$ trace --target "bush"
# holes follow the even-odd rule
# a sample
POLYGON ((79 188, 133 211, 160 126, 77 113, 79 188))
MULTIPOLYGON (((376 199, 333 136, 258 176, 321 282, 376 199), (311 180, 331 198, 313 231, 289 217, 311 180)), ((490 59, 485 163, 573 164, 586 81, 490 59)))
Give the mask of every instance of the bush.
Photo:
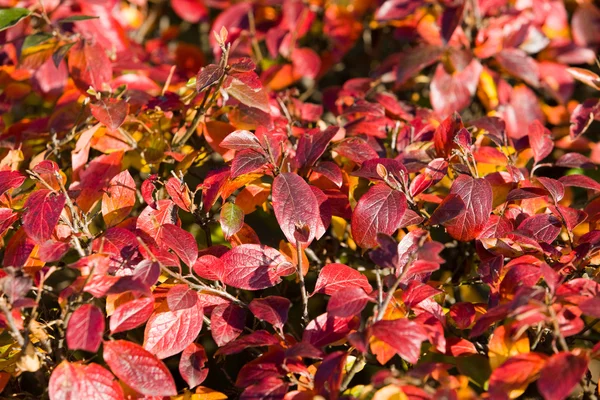
POLYGON ((404 0, 327 2, 290 0, 257 2, 181 0, 162 1, 2 0, 0 14, 0 250, 2 257, 0 311, 0 387, 7 398, 94 399, 155 398, 190 399, 476 399, 595 397, 598 378, 589 369, 600 356, 600 202, 598 126, 600 81, 594 63, 600 43, 600 9, 590 1, 404 0))

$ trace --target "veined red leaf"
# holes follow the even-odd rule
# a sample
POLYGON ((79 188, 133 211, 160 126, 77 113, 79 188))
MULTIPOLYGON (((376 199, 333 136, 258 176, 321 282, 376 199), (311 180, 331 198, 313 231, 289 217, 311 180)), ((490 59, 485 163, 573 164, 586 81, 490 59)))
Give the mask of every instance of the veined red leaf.
POLYGON ((215 307, 211 314, 211 333, 213 338, 218 346, 221 347, 234 340, 242 333, 245 325, 246 312, 243 308, 231 303, 226 304, 222 304, 215 307))
POLYGON ((446 224, 446 228, 449 234, 455 239, 462 241, 468 241, 476 238, 483 229, 490 216, 492 209, 492 203, 493 195, 491 185, 484 179, 475 179, 466 175, 459 175, 455 180, 451 188, 450 194, 453 194, 459 197, 465 205, 465 210, 463 213, 446 224))
POLYGON ((238 353, 248 348, 255 347, 271 346, 279 344, 279 341, 276 336, 264 330, 258 330, 246 335, 242 336, 220 348, 214 355, 229 355, 238 353))
POLYGON ((114 226, 123 221, 129 214, 135 205, 136 197, 136 186, 132 177, 128 171, 124 170, 111 179, 107 188, 102 197, 102 205, 101 209, 104 220, 107 226, 114 226))
POLYGON ((104 368, 97 364, 93 363, 86 365, 78 363, 71 363, 65 360, 58 365, 52 372, 49 383, 48 389, 50 400, 73 400, 77 399, 98 400, 120 400, 124 398, 123 390, 112 374, 104 368))
POLYGON ((540 83, 539 78, 540 72, 536 61, 523 50, 515 48, 502 49, 495 57, 496 61, 510 74, 522 80, 526 83, 533 87, 538 87, 540 83))
POLYGON ((172 376, 167 367, 155 356, 147 351, 142 347, 132 342, 124 340, 118 340, 114 341, 104 341, 104 347, 103 358, 114 374, 131 388, 140 393, 150 396, 175 396, 177 392, 176 386, 172 376))
POLYGON ((400 192, 392 189, 386 184, 380 183, 371 187, 366 194, 362 196, 353 212, 351 226, 353 239, 360 246, 364 248, 371 248, 377 245, 376 237, 378 233, 393 234, 399 227, 402 221, 402 217, 407 208, 407 204, 405 196, 400 192))
POLYGON ((98 121, 104 125, 111 131, 117 130, 124 122, 129 112, 129 104, 123 100, 113 98, 99 99, 95 102, 90 104, 91 113, 98 121))
POLYGON ((428 224, 433 225, 438 225, 446 223, 457 217, 465 212, 466 207, 462 199, 458 195, 454 194, 448 194, 444 199, 431 215, 428 224))
POLYGON ((201 384, 206 378, 208 374, 208 370, 205 366, 208 360, 203 346, 195 343, 190 343, 184 350, 180 359, 179 366, 179 371, 183 379, 184 379, 191 389, 201 384))
POLYGON ((231 178, 234 179, 240 176, 248 173, 253 172, 265 166, 268 162, 267 158, 260 152, 253 150, 249 149, 237 152, 232 162, 231 167, 231 178))
POLYGON ((546 363, 537 382, 537 386, 539 391, 546 400, 562 400, 566 399, 577 385, 584 377, 588 369, 589 361, 589 355, 582 351, 580 355, 573 352, 561 352, 551 356, 546 363))
MULTIPOLYGON (((201 92, 218 82, 224 75, 224 68, 219 65, 214 64, 210 64, 200 70, 197 76, 196 81, 196 88, 198 92, 201 92)), ((186 0, 184 1, 190 1, 186 0)))
POLYGON ((559 158, 554 165, 569 168, 573 168, 594 169, 597 167, 592 160, 582 154, 578 153, 566 153, 559 158))
POLYGON ((83 92, 87 91, 91 85, 97 91, 103 91, 103 84, 109 84, 112 78, 113 70, 112 63, 106 54, 105 49, 96 41, 92 43, 86 40, 82 40, 69 51, 68 63, 70 75, 73 79, 77 87, 83 92))
POLYGON ((528 233, 537 240, 550 244, 558 237, 562 228, 561 222, 558 218, 551 214, 538 214, 524 220, 518 227, 517 229, 528 233))
POLYGON ((288 390, 289 384, 278 377, 274 376, 269 376, 252 385, 248 386, 240 396, 240 400, 267 399, 283 399, 288 390))
POLYGON ((165 188, 167 192, 176 205, 186 211, 190 212, 192 203, 192 194, 186 184, 181 182, 180 180, 172 176, 165 185, 165 188))
POLYGON ((295 246, 298 240, 304 248, 311 243, 317 233, 318 225, 320 221, 319 204, 315 195, 308 184, 301 177, 294 173, 282 173, 277 176, 273 183, 272 194, 274 211, 281 228, 288 241, 295 246), (299 238, 298 231, 306 226, 308 230, 307 238, 299 238))
POLYGON ((327 305, 327 311, 329 315, 336 317, 348 317, 360 314, 371 299, 361 287, 352 287, 335 292, 331 297, 327 305))
POLYGON ((102 155, 91 161, 86 169, 80 172, 80 181, 69 188, 80 192, 76 200, 77 205, 86 213, 102 198, 104 189, 109 183, 112 178, 121 172, 121 165, 124 154, 122 150, 113 153, 102 155))
POLYGON ((549 192, 555 203, 561 200, 564 196, 565 192, 564 185, 560 181, 551 178, 543 177, 538 177, 537 179, 540 184, 549 192))
POLYGON ((173 202, 165 199, 157 201, 154 207, 150 205, 143 209, 136 221, 136 227, 147 234, 157 242, 160 242, 163 236, 162 234, 163 226, 167 224, 177 224, 178 222, 177 211, 173 202))
POLYGON ((368 281, 367 277, 356 270, 344 264, 333 263, 325 265, 320 272, 312 295, 320 293, 331 295, 340 290, 356 287, 363 289, 366 293, 371 293, 372 288, 368 281))
POLYGON ((461 111, 469 105, 477 89, 481 72, 483 68, 481 64, 477 59, 473 59, 463 70, 450 73, 446 72, 443 62, 437 65, 431 84, 431 91, 430 98, 433 109, 442 116, 447 116, 454 112, 461 111))
POLYGON ((112 335, 113 334, 133 329, 145 323, 154 311, 154 298, 150 297, 143 297, 145 298, 135 299, 123 304, 119 305, 115 310, 110 317, 109 327, 112 335))
POLYGON ((321 61, 318 54, 310 48, 297 48, 292 51, 291 59, 293 66, 293 71, 295 75, 311 79, 315 79, 319 72, 321 65, 321 61))
POLYGON ((549 155, 552 151, 554 144, 552 140, 551 133, 548 129, 543 126, 539 120, 536 120, 529 125, 528 132, 530 146, 533 152, 535 162, 538 163, 549 155))
POLYGON ((167 223, 163 225, 162 224, 160 242, 164 248, 173 250, 187 266, 192 267, 198 258, 198 247, 195 239, 193 235, 179 227, 176 225, 167 223))
POLYGON ((270 113, 270 108, 267 94, 265 89, 255 90, 247 85, 246 83, 236 78, 232 78, 226 90, 228 94, 247 106, 256 108, 266 113, 270 113))
POLYGON ((374 159, 379 157, 376 151, 365 141, 357 137, 349 137, 336 144, 334 151, 340 155, 347 158, 355 163, 360 164, 368 160, 374 159))
POLYGON ((372 327, 371 334, 393 348, 395 352, 407 361, 414 364, 418 362, 422 342, 428 339, 427 333, 421 325, 405 318, 393 320, 384 320, 376 322, 372 327))
POLYGON ((244 223, 244 211, 238 206, 231 202, 227 202, 222 206, 220 213, 219 220, 224 237, 227 239, 234 235, 243 227, 244 223))
POLYGON ((353 330, 358 328, 359 322, 358 318, 354 317, 333 317, 326 312, 309 322, 305 329, 302 337, 302 341, 307 342, 316 347, 321 347, 338 341, 344 338, 353 330))
POLYGON ((60 218, 60 215, 66 203, 66 196, 62 193, 55 193, 47 189, 40 189, 35 191, 30 195, 25 203, 26 212, 24 213, 22 218, 24 230, 31 239, 38 243, 44 242, 50 238, 60 218))
POLYGON ((268 322, 276 328, 282 329, 287 321, 288 313, 291 303, 287 298, 276 296, 270 296, 262 298, 256 298, 251 301, 249 305, 249 308, 256 318, 268 322))
POLYGON ((332 162, 328 161, 324 161, 313 167, 312 168, 313 171, 318 173, 324 176, 332 182, 339 188, 343 185, 343 176, 341 170, 338 165, 332 162))
POLYGON ((167 303, 170 311, 176 311, 189 308, 194 307, 198 301, 198 293, 185 284, 172 286, 167 295, 167 303))
POLYGON ((193 271, 199 276, 205 279, 214 280, 221 280, 225 274, 225 270, 222 261, 217 257, 211 254, 204 254, 198 258, 193 267, 193 271))
POLYGON ((0 171, 0 196, 10 189, 16 188, 22 185, 26 178, 26 177, 17 171, 0 171))
POLYGON ((91 304, 84 304, 74 311, 70 318, 67 326, 66 339, 68 348, 72 350, 83 350, 94 353, 97 352, 102 341, 105 325, 104 315, 99 308, 91 304))
POLYGON ((593 179, 584 175, 574 174, 576 175, 569 175, 561 177, 559 180, 564 186, 571 186, 578 187, 595 191, 600 191, 600 183, 593 179))
POLYGON ((227 135, 220 145, 222 147, 239 151, 246 150, 253 150, 264 154, 264 151, 258 139, 252 132, 245 130, 236 130, 227 135))
POLYGON ((201 330, 203 322, 203 309, 199 301, 194 306, 173 311, 167 311, 157 310, 148 320, 144 334, 144 349, 162 359, 179 353, 195 340, 201 330))

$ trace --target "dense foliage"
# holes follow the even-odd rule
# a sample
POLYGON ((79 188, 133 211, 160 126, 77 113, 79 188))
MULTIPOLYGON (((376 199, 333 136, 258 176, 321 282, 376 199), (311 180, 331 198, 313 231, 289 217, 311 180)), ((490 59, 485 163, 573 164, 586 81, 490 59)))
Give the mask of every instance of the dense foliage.
POLYGON ((258 0, 254 2, 227 0, 0 0, 0 367, 0 390, 9 398, 89 399, 315 399, 507 399, 522 396, 552 400, 599 394, 595 360, 600 359, 600 188, 598 181, 600 101, 596 59, 600 43, 600 9, 590 0, 258 0))

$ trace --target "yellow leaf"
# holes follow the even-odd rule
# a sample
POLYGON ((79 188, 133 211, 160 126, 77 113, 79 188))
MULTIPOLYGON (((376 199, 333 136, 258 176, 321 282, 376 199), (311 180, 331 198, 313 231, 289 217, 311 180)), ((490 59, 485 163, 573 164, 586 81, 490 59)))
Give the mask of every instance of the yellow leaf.
POLYGON ((496 369, 508 359, 516 355, 530 352, 530 345, 528 337, 524 335, 523 337, 515 339, 511 337, 510 333, 506 330, 505 326, 499 326, 494 332, 489 342, 488 349, 488 356, 492 370, 496 369))

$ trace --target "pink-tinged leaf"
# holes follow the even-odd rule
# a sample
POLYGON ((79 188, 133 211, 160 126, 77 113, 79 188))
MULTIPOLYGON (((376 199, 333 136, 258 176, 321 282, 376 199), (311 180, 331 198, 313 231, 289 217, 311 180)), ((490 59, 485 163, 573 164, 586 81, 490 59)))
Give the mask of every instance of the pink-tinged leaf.
MULTIPOLYGON (((58 261, 68 252, 71 247, 69 243, 61 242, 56 242, 49 240, 39 245, 38 251, 38 255, 39 259, 45 262, 53 262, 58 261)), ((0 236, 2 233, 2 224, 0 221, 0 236)), ((1 208, 0 211, 0 220, 1 222, 2 215, 1 208)))
POLYGON ((521 188, 517 188, 510 191, 507 196, 506 199, 507 202, 512 201, 516 201, 520 200, 537 198, 547 196, 548 191, 542 188, 536 187, 525 187, 521 188))
POLYGON ((235 340, 226 344, 225 346, 219 348, 215 354, 215 356, 224 355, 229 355, 239 353, 245 349, 253 347, 259 347, 270 346, 279 344, 279 341, 276 336, 264 330, 258 330, 244 336, 242 336, 235 340))
POLYGON ((97 91, 102 91, 104 84, 110 84, 113 72, 112 63, 108 57, 104 48, 96 41, 92 43, 86 40, 82 40, 69 51, 68 64, 70 75, 73 79, 78 89, 84 92, 88 90, 90 86, 97 91))
POLYGON ((91 113, 98 121, 104 125, 111 131, 117 130, 124 122, 129 112, 129 104, 122 100, 111 98, 97 100, 96 102, 90 104, 91 113))
POLYGON ((339 188, 343 185, 343 176, 340 168, 335 163, 328 161, 320 162, 320 163, 312 168, 313 171, 320 174, 324 176, 332 182, 339 188))
POLYGON ((466 207, 464 202, 458 195, 454 194, 448 194, 444 199, 431 215, 431 216, 428 222, 429 225, 438 225, 446 223, 459 216, 465 211, 466 207))
POLYGON ((184 210, 189 212, 191 211, 192 199, 193 195, 190 191, 187 185, 175 177, 171 177, 164 186, 167 192, 176 205, 184 210))
POLYGON ((572 68, 567 68, 567 72, 574 78, 583 83, 597 90, 600 90, 600 76, 586 69, 571 67, 572 68))
POLYGON ((319 217, 315 234, 315 239, 318 240, 325 234, 331 223, 332 215, 331 203, 329 201, 329 197, 320 189, 314 186, 309 186, 316 198, 319 206, 319 217))
POLYGON ((150 396, 175 396, 177 392, 176 386, 172 376, 165 364, 152 354, 140 346, 132 342, 124 340, 118 340, 114 341, 105 341, 104 346, 103 359, 115 375, 130 387, 139 393, 150 396))
POLYGON ((351 137, 343 140, 334 147, 334 151, 340 155, 347 158, 355 163, 360 164, 368 160, 374 159, 379 157, 376 151, 365 141, 357 137, 351 137))
POLYGON ((542 370, 537 383, 538 390, 546 400, 562 400, 566 399, 577 385, 584 377, 588 369, 589 361, 589 356, 584 351, 577 355, 573 352, 560 352, 550 357, 542 370))
POLYGON ((525 390, 529 383, 533 382, 537 378, 547 359, 546 355, 539 353, 532 352, 530 353, 518 354, 510 358, 492 372, 489 382, 489 391, 491 396, 496 398, 507 398, 509 394, 513 391, 520 393, 525 390))
POLYGON ((445 225, 449 234, 455 239, 462 241, 468 241, 477 237, 485 226, 490 216, 492 209, 492 203, 493 195, 491 185, 484 179, 475 179, 467 175, 459 175, 454 182, 451 188, 450 194, 456 195, 462 200, 465 205, 465 211, 445 225))
POLYGON ((22 185, 26 178, 20 173, 16 171, 0 171, 0 196, 10 189, 16 188, 22 185))
POLYGON ((212 207, 219 196, 225 184, 230 177, 231 172, 229 167, 224 167, 220 169, 214 170, 208 172, 203 183, 201 184, 202 190, 203 209, 206 211, 212 207))
POLYGON ((393 234, 399 227, 407 207, 406 197, 400 192, 392 189, 386 184, 380 183, 371 187, 366 194, 362 196, 353 212, 351 226, 353 239, 360 247, 367 248, 371 248, 377 245, 376 237, 378 233, 393 234))
POLYGON ((418 305, 422 302, 443 292, 439 291, 441 290, 436 289, 429 285, 416 281, 412 281, 407 288, 403 291, 402 296, 402 301, 409 307, 414 307, 418 305))
POLYGON ((316 347, 322 347, 340 340, 344 338, 353 330, 357 329, 359 325, 359 320, 355 317, 346 317, 344 318, 331 316, 327 312, 309 322, 304 331, 302 338, 302 342, 307 342, 316 347))
POLYGON ((194 306, 174 311, 159 312, 162 310, 157 310, 150 318, 147 323, 144 334, 144 349, 162 359, 179 353, 195 340, 201 330, 203 322, 203 310, 199 301, 194 306))
POLYGON ((4 252, 4 258, 2 263, 3 267, 11 266, 20 267, 24 265, 37 244, 28 236, 23 228, 19 228, 12 236, 6 245, 4 252))
POLYGON ((240 396, 240 400, 269 399, 283 399, 288 390, 289 384, 276 376, 268 376, 257 383, 247 387, 240 396))
POLYGON ((22 220, 25 231, 30 238, 38 243, 44 242, 50 238, 60 218, 60 215, 66 203, 66 196, 62 193, 55 193, 47 189, 39 189, 31 194, 25 203, 25 207, 27 211, 23 214, 22 220))
POLYGON ((570 136, 573 141, 586 132, 589 127, 594 120, 600 117, 600 99, 587 99, 576 107, 573 111, 570 118, 570 136))
POLYGON ((454 304, 450 309, 449 314, 452 319, 456 325, 458 329, 467 329, 474 323, 476 315, 476 311, 474 306, 472 303, 464 302, 454 304))
POLYGON ((551 132, 540 123, 539 120, 536 120, 529 125, 528 131, 530 146, 533 152, 535 162, 537 163, 547 157, 552 152, 554 145, 551 135, 551 132))
POLYGON ((273 182, 272 195, 274 212, 281 228, 288 241, 295 246, 298 240, 301 242, 302 248, 308 246, 315 237, 320 220, 319 204, 315 195, 308 184, 301 177, 294 173, 282 173, 277 176, 273 182), (308 237, 297 239, 299 230, 303 229, 304 226, 308 229, 308 237))
POLYGON ((234 304, 228 303, 230 304, 222 304, 215 307, 211 314, 211 333, 213 338, 218 346, 221 347, 234 340, 243 332, 247 313, 244 309, 234 304))
POLYGON ((564 186, 573 187, 577 187, 595 191, 600 191, 600 183, 593 179, 584 175, 580 175, 576 174, 577 175, 570 175, 561 177, 559 180, 564 186))
POLYGON ((419 72, 439 60, 444 51, 443 46, 429 45, 417 47, 412 47, 408 50, 400 55, 399 63, 396 67, 396 84, 401 85, 405 83, 419 72))
POLYGON ((565 193, 565 189, 563 183, 557 180, 550 178, 542 177, 538 177, 537 180, 550 194, 555 203, 559 202, 563 198, 565 193))
MULTIPOLYGON (((296 154, 296 160, 299 168, 307 166, 313 166, 323 154, 331 141, 335 136, 339 130, 339 127, 331 126, 324 130, 316 129, 310 129, 303 133, 298 139, 296 154)), ((329 162, 326 162, 334 165, 329 168, 335 170, 336 164, 329 162)), ((341 178, 341 171, 340 173, 340 180, 341 178)))
POLYGON ((156 208, 156 203, 154 197, 154 192, 156 191, 156 187, 154 183, 158 178, 156 174, 150 176, 142 182, 140 189, 142 197, 146 203, 153 208, 156 208))
POLYGON ((446 339, 446 354, 455 357, 466 356, 470 355, 479 354, 474 344, 468 340, 461 338, 452 337, 446 339))
POLYGON ((318 54, 313 50, 309 48, 297 48, 292 51, 291 59, 293 67, 293 72, 299 76, 311 79, 315 79, 319 72, 321 65, 321 61, 318 54))
POLYGON ((167 303, 170 311, 178 311, 184 309, 190 308, 195 306, 198 301, 198 293, 187 285, 183 284, 172 286, 167 295, 167 303))
POLYGON ((238 206, 231 202, 227 202, 222 206, 220 214, 219 220, 224 237, 227 239, 231 238, 234 235, 243 227, 244 223, 244 211, 238 206))
POLYGON ((267 94, 265 89, 256 90, 250 87, 247 83, 243 82, 237 78, 232 78, 226 90, 228 94, 236 99, 243 104, 250 107, 256 108, 266 113, 270 113, 270 108, 267 94))
POLYGON ((566 153, 557 160, 555 164, 557 166, 569 168, 595 169, 596 167, 593 161, 589 158, 579 153, 566 153))
POLYGON ((122 388, 112 374, 104 368, 97 364, 93 363, 86 365, 78 363, 71 363, 65 360, 58 365, 52 372, 48 387, 48 393, 51 400, 74 400, 78 399, 97 400, 122 400, 124 396, 122 388))
POLYGON ((526 233, 535 239, 550 244, 557 238, 560 233, 562 226, 561 222, 558 218, 551 214, 538 214, 524 220, 518 227, 517 229, 526 233))
POLYGON ((391 346, 398 355, 407 361, 414 364, 418 362, 422 342, 428 339, 427 333, 421 325, 405 318, 393 320, 384 320, 376 322, 372 327, 371 332, 373 336, 391 346))
POLYGON ((178 220, 177 213, 174 203, 170 200, 160 200, 156 202, 155 207, 147 206, 140 214, 137 219, 136 228, 139 229, 148 235, 157 242, 161 242, 163 226, 167 224, 177 224, 178 220))
POLYGON ((185 380, 189 387, 191 389, 201 384, 206 378, 209 372, 205 365, 208 361, 204 347, 199 344, 191 343, 183 351, 179 364, 179 371, 181 376, 185 380))
POLYGON ((97 352, 102 341, 105 325, 104 313, 97 307, 90 304, 85 304, 76 309, 70 317, 67 327, 66 339, 68 348, 72 350, 83 350, 94 353, 97 352))
POLYGON ((205 3, 197 0, 171 0, 171 6, 177 15, 181 18, 187 22, 192 23, 197 23, 201 20, 207 16, 208 12, 205 3))
POLYGON ((263 298, 254 298, 249 305, 249 308, 256 318, 267 322, 274 326, 275 328, 282 329, 287 321, 289 308, 291 307, 291 302, 287 298, 276 296, 270 296, 263 298))
POLYGON ((435 129, 433 142, 438 156, 445 158, 449 157, 453 147, 455 147, 454 139, 458 131, 465 127, 459 114, 455 112, 451 115, 445 118, 439 126, 435 129))
POLYGON ((358 287, 352 287, 335 292, 331 297, 327 305, 327 311, 329 315, 336 317, 350 317, 361 313, 369 301, 373 300, 368 296, 362 288, 358 287))
POLYGON ((248 173, 253 172, 265 166, 268 162, 267 158, 265 157, 263 153, 254 150, 248 149, 250 150, 243 150, 236 153, 235 157, 232 162, 231 167, 231 178, 234 179, 240 176, 248 173))
POLYGON ((242 244, 232 249, 221 257, 221 261, 227 274, 221 279, 226 285, 241 289, 250 290, 259 290, 274 286, 280 282, 282 276, 286 276, 296 272, 295 267, 278 251, 268 246, 253 244, 242 244))
POLYGON ((372 292, 372 288, 365 275, 362 274, 358 271, 344 264, 333 263, 324 266, 320 272, 312 295, 319 293, 322 293, 328 295, 333 295, 336 291, 352 288, 360 288, 365 292, 370 293, 372 292))
POLYGON ((220 146, 225 148, 239 151, 246 150, 253 150, 260 153, 265 153, 258 139, 252 132, 245 130, 236 130, 227 135, 223 141, 221 142, 220 146))
POLYGON ((198 92, 201 92, 215 84, 223 77, 225 72, 223 67, 215 64, 211 64, 201 69, 197 76, 196 81, 196 88, 198 92))
POLYGON ((154 311, 154 298, 150 297, 138 298, 118 306, 110 317, 110 321, 109 326, 111 334, 117 333, 133 329, 145 323, 154 311))
POLYGON ((375 19, 380 22, 394 20, 398 20, 403 19, 408 16, 412 14, 417 8, 423 5, 423 2, 418 0, 387 0, 378 8, 375 14, 375 19))
POLYGON ((121 172, 121 165, 124 153, 125 152, 120 151, 109 154, 101 155, 90 162, 87 168, 80 172, 80 182, 70 188, 80 192, 76 200, 77 205, 86 213, 95 205, 97 201, 101 199, 104 191, 112 178, 121 172))
POLYGON ((161 234, 159 243, 166 249, 171 249, 176 253, 187 266, 192 267, 198 258, 198 247, 193 235, 174 224, 167 223, 161 226, 161 234))
POLYGON ((143 260, 134 268, 133 273, 133 278, 148 287, 155 285, 159 278, 161 273, 160 264, 158 261, 147 260, 143 260))
POLYGON ((460 71, 455 72, 451 74, 446 71, 442 63, 438 64, 432 80, 430 89, 431 91, 430 98, 433 109, 439 114, 443 116, 447 116, 457 111, 461 111, 469 105, 477 89, 479 78, 483 68, 481 64, 477 59, 473 59, 470 64, 460 71))
POLYGON ((205 279, 214 280, 221 280, 225 274, 224 266, 222 262, 219 258, 215 256, 210 254, 206 254, 199 257, 193 267, 193 271, 199 276, 205 279))
POLYGON ((533 87, 538 87, 540 83, 539 78, 540 72, 536 61, 523 50, 515 48, 502 49, 495 57, 496 61, 510 74, 522 80, 526 83, 533 87))
POLYGON ((105 222, 109 227, 114 226, 123 221, 129 214, 135 205, 136 199, 136 186, 134 180, 126 169, 111 179, 107 188, 102 197, 102 204, 101 208, 103 217, 105 222))

